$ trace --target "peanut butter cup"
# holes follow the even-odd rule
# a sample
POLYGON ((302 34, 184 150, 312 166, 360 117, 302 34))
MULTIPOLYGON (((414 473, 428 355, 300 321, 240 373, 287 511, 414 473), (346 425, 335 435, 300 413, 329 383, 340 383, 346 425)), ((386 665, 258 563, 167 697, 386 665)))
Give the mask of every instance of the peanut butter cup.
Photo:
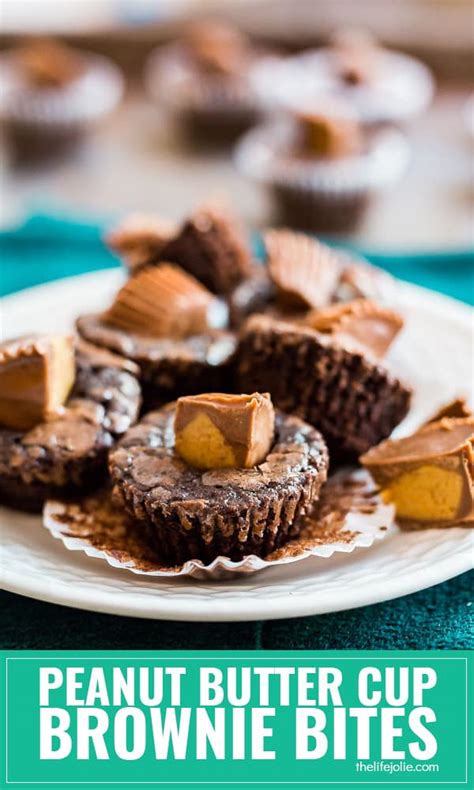
POLYGON ((408 528, 466 526, 474 526, 474 416, 459 418, 445 417, 438 421, 429 423, 413 435, 396 440, 388 440, 371 449, 361 457, 362 464, 368 469, 381 490, 384 500, 395 505, 398 520, 408 528))
POLYGON ((369 352, 376 357, 383 357, 402 328, 404 322, 400 315, 396 312, 367 299, 361 299, 337 304, 318 311, 313 311, 306 317, 306 324, 313 329, 328 335, 337 340, 343 345, 369 352))
POLYGON ((110 455, 109 465, 116 492, 123 502, 127 511, 147 529, 162 557, 174 565, 193 558, 209 562, 221 554, 235 560, 249 554, 265 555, 298 534, 297 518, 316 500, 327 473, 328 459, 325 443, 318 431, 297 418, 276 412, 273 425, 269 396, 229 396, 210 393, 193 404, 190 415, 185 404, 181 413, 173 403, 147 415, 140 424, 131 429, 110 455), (201 416, 206 418, 207 442, 195 441, 199 434, 185 429, 201 416), (242 465, 253 461, 257 464, 250 467, 242 465))
POLYGON ((254 316, 249 319, 242 329, 237 357, 237 383, 242 389, 268 391, 275 405, 286 412, 298 415, 321 431, 329 447, 331 461, 347 460, 368 449, 390 434, 408 412, 411 392, 383 366, 361 351, 350 350, 329 336, 301 326, 274 320, 266 316, 254 316))
POLYGON ((137 417, 140 404, 140 390, 136 375, 136 367, 117 356, 80 344, 76 349, 73 381, 70 375, 68 352, 64 350, 65 340, 59 337, 34 336, 3 344, 0 350, 0 379, 6 380, 9 368, 13 371, 6 391, 2 388, 0 417, 0 502, 26 510, 39 510, 44 500, 52 496, 69 497, 98 486, 105 475, 107 454, 115 439, 126 431, 137 417), (56 355, 56 360, 46 361, 50 354, 56 355))

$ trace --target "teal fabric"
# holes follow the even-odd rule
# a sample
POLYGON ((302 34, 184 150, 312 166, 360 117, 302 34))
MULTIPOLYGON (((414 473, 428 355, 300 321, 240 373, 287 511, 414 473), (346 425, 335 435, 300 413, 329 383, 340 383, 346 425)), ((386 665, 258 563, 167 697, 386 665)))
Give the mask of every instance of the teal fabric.
MULTIPOLYGON (((31 600, 7 593, 0 594, 3 615, 0 647, 31 649, 143 648, 154 649, 240 649, 244 648, 289 649, 425 649, 472 648, 474 629, 472 599, 474 572, 431 589, 393 601, 352 611, 299 619, 259 623, 209 624, 158 623, 76 611, 31 600)), ((0 234, 0 293, 4 295, 54 279, 117 266, 119 261, 101 243, 102 229, 96 223, 38 215, 31 217, 20 229, 0 234)), ((474 251, 454 251, 449 253, 401 255, 357 249, 370 260, 398 277, 447 294, 470 304, 474 304, 474 251)))

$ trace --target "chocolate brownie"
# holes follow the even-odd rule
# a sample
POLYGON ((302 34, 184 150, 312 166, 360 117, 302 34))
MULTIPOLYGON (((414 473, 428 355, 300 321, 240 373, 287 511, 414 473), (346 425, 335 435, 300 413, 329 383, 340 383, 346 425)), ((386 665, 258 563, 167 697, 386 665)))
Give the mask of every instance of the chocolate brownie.
POLYGON ((369 355, 347 348, 330 337, 298 325, 277 321, 265 316, 253 316, 244 325, 237 354, 237 386, 244 391, 269 391, 276 406, 287 412, 296 414, 318 428, 324 436, 329 448, 331 461, 348 460, 364 452, 390 434, 407 413, 410 405, 411 391, 369 355))
POLYGON ((51 497, 68 497, 93 488, 100 484, 105 476, 107 454, 115 439, 124 433, 137 418, 141 396, 134 366, 106 352, 94 350, 83 344, 76 352, 76 379, 62 414, 25 432, 0 426, 0 502, 24 510, 39 511, 45 499, 51 497))
POLYGON ((199 558, 208 563, 221 554, 237 560, 249 554, 265 555, 299 533, 296 520, 318 496, 327 474, 328 458, 325 444, 319 432, 296 417, 276 413, 274 441, 265 461, 254 468, 231 468, 202 471, 188 465, 176 454, 174 431, 175 404, 169 404, 160 410, 147 415, 143 421, 129 431, 110 455, 109 464, 116 491, 130 514, 150 530, 160 554, 168 563, 179 564, 191 558, 199 558))
POLYGON ((232 333, 219 330, 210 330, 206 334, 194 335, 184 339, 152 337, 123 331, 104 322, 102 314, 88 314, 77 319, 77 329, 82 337, 99 347, 106 348, 135 362, 139 368, 144 400, 146 408, 158 405, 184 394, 190 394, 212 390, 221 391, 232 390, 233 385, 232 372, 232 361, 236 346, 236 338, 232 333))

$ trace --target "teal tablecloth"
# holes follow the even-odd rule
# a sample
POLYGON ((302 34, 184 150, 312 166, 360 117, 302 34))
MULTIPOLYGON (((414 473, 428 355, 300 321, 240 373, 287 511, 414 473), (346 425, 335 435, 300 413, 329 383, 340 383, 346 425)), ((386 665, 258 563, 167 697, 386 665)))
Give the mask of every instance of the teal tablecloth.
MULTIPOLYGON (((143 621, 78 611, 30 600, 8 593, 2 593, 2 633, 0 644, 1 648, 48 649, 121 649, 204 649, 208 648, 327 649, 426 649, 473 648, 474 622, 472 600, 474 573, 468 573, 434 588, 393 601, 343 613, 264 623, 194 624, 143 621)), ((102 244, 100 228, 95 224, 35 215, 21 229, 0 234, 0 291, 3 295, 44 282, 89 271, 117 266, 117 261, 102 244)), ((470 251, 433 254, 393 255, 357 250, 396 276, 442 292, 469 303, 474 304, 474 253, 470 251)))

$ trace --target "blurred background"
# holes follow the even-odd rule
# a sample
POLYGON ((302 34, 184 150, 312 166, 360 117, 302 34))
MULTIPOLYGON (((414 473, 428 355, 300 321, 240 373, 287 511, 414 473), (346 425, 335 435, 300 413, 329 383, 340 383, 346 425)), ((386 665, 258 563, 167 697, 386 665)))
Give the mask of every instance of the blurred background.
MULTIPOLYGON (((179 219, 206 197, 227 194, 240 217, 254 229, 273 221, 274 208, 268 189, 235 164, 235 140, 224 146, 197 145, 179 128, 182 121, 165 87, 161 94, 150 83, 150 52, 168 52, 193 19, 230 21, 246 38, 248 48, 285 58, 324 46, 336 29, 352 27, 368 29, 382 47, 405 53, 426 64, 433 78, 434 94, 418 112, 390 123, 401 128, 410 148, 410 160, 399 179, 374 197, 356 227, 344 229, 342 238, 364 250, 397 253, 423 253, 471 250, 473 243, 473 158, 474 110, 469 101, 473 86, 472 57, 473 8, 469 0, 303 0, 98 0, 2 0, 2 57, 30 37, 48 35, 75 48, 104 56, 117 67, 124 81, 107 111, 84 134, 79 144, 60 152, 51 144, 47 156, 35 158, 15 152, 15 129, 11 122, 11 104, 2 110, 3 128, 0 151, 2 179, 0 223, 3 230, 18 226, 33 213, 67 216, 102 225, 129 211, 149 211, 179 219)), ((262 114, 275 108, 259 108, 262 114)), ((1 90, 10 90, 0 81, 1 90)))

